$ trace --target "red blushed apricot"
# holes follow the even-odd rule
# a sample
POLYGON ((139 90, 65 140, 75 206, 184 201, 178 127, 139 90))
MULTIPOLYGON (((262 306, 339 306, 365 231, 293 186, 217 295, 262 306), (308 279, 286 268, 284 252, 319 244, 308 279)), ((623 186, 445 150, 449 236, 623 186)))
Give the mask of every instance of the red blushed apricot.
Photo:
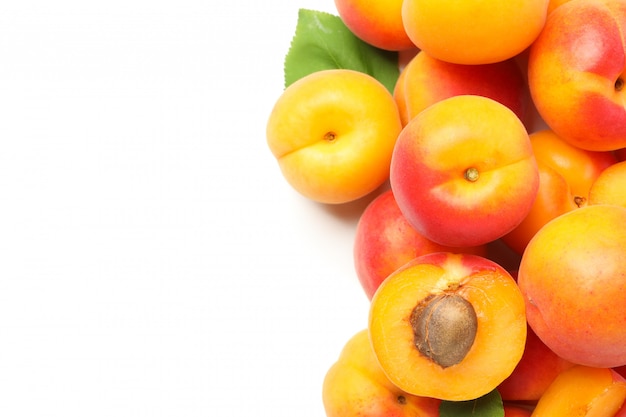
POLYGON ((563 372, 553 381, 537 404, 533 412, 532 417, 572 417, 576 416, 595 417, 625 417, 626 409, 623 405, 626 398, 626 383, 623 378, 614 371, 608 368, 597 368, 578 365, 563 372))
POLYGON ((476 255, 439 252, 419 257, 394 272, 379 287, 371 302, 368 327, 371 341, 377 359, 390 381, 404 391, 415 395, 454 401, 474 399, 493 391, 513 370, 523 355, 527 328, 523 299, 515 282, 509 273, 496 263, 476 255))
POLYGON ((458 95, 436 102, 412 118, 397 137, 391 160, 389 181, 399 207, 411 225, 429 239, 444 245, 459 247, 483 245, 501 237, 516 227, 528 213, 536 196, 539 185, 539 173, 528 134, 521 120, 506 106, 490 98, 474 95, 458 95))
POLYGON ((520 405, 506 404, 505 402, 504 406, 504 417, 531 417, 532 413, 532 408, 528 408, 520 405))
POLYGON ((338 13, 346 26, 359 38, 369 44, 385 50, 398 51, 412 49, 416 47, 406 33, 402 21, 401 10, 402 0, 371 1, 365 0, 335 0, 335 5, 338 13))
POLYGON ((560 373, 575 365, 570 362, 558 356, 541 341, 530 327, 527 328, 527 338, 523 356, 511 375, 498 386, 498 390, 501 396, 504 401, 517 401, 534 402, 538 401, 552 382, 560 373))
POLYGON ((618 149, 626 146, 626 109, 624 105, 624 74, 626 67, 626 45, 623 35, 626 29, 626 8, 621 0, 577 0, 564 2, 550 13, 540 34, 531 46, 528 64, 528 83, 532 98, 541 117, 551 129, 573 145, 587 150, 606 151, 618 149))
POLYGON ((444 251, 448 252, 471 253, 485 257, 488 251, 485 245, 461 248, 455 248, 436 243, 428 239, 414 229, 403 216, 396 202, 392 190, 387 190, 374 199, 366 208, 360 218, 356 228, 353 251, 355 268, 359 281, 370 301, 376 290, 384 279, 398 268, 417 257, 429 253, 444 251))
POLYGON ((467 65, 455 64, 437 59, 420 50, 409 62, 402 72, 398 80, 394 94, 394 98, 401 111, 401 116, 404 126, 416 115, 431 104, 453 96, 473 94, 490 98, 506 106, 514 112, 520 119, 524 120, 526 108, 526 84, 521 71, 515 60, 511 59, 491 64, 475 65, 467 65))

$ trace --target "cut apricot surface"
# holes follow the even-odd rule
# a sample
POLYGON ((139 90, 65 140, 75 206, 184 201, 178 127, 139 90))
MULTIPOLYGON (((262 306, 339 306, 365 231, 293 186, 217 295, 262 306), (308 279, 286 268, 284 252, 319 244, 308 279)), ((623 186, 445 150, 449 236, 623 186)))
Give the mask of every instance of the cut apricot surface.
POLYGON ((510 375, 523 354, 527 329, 523 299, 515 281, 507 271, 492 261, 475 255, 440 252, 419 257, 392 273, 380 286, 372 299, 368 327, 372 345, 379 362, 390 380, 404 391, 416 395, 455 401, 475 399, 488 393, 510 375))

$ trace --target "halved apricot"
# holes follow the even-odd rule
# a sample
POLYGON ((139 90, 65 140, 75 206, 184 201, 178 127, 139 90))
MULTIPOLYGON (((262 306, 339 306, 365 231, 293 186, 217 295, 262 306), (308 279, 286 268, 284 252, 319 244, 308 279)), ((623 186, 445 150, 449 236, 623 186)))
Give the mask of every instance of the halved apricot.
POLYGON ((440 252, 418 257, 392 273, 379 287, 371 301, 368 328, 373 349, 381 366, 389 379, 401 389, 411 394, 453 401, 471 400, 487 394, 509 376, 521 358, 524 350, 527 331, 524 300, 514 278, 497 263, 477 255, 440 252))

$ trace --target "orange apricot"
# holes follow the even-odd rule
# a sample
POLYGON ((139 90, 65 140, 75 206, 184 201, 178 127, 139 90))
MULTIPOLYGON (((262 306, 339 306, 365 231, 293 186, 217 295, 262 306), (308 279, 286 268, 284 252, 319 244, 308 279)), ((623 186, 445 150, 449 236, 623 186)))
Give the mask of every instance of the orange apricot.
POLYGON ((323 380, 322 393, 323 404, 327 417, 411 417, 415 416, 430 417, 439 417, 439 405, 441 401, 436 399, 414 396, 403 391, 390 382, 378 363, 371 346, 367 329, 358 332, 349 339, 342 350, 337 360, 328 370, 323 380))
POLYGON ((402 7, 402 17, 407 34, 416 46, 439 59, 450 62, 464 64, 482 64, 502 61, 515 56, 529 47, 541 31, 545 23, 549 0, 471 0, 467 1, 449 0, 404 0, 402 7))
POLYGON ((604 169, 615 163, 616 159, 613 153, 590 151, 573 146, 549 129, 543 129, 529 135, 539 172, 539 187, 537 195, 529 212, 517 227, 501 239, 519 254, 523 253, 526 246, 535 233, 546 223, 561 214, 587 205, 591 186, 604 169))
POLYGON ((603 170, 593 183, 589 192, 589 204, 612 204, 626 207, 626 161, 621 161, 603 170))
POLYGON ((411 119, 398 136, 391 160, 389 181, 400 209, 411 225, 429 239, 444 245, 457 247, 482 245, 499 238, 512 230, 526 217, 536 196, 539 185, 539 174, 528 134, 522 122, 511 109, 493 99, 476 95, 458 95, 436 102, 411 119))
POLYGON ((527 327, 522 296, 512 276, 495 262, 476 255, 439 252, 416 258, 394 272, 379 287, 371 302, 368 327, 371 341, 376 357, 390 381, 404 391, 415 395, 454 401, 475 399, 492 391, 511 373, 523 354, 527 327))
POLYGON ((624 252, 626 245, 626 208, 613 205, 588 205, 561 215, 544 225, 531 240, 523 253, 518 273, 518 284, 525 300, 528 323, 543 342, 559 356, 573 363, 597 367, 614 367, 626 364, 626 263, 624 252))
POLYGON ((593 417, 623 417, 626 413, 626 408, 622 406, 626 398, 626 381, 614 371, 608 368, 596 368, 577 365, 561 373, 550 385, 535 407, 532 417, 572 417, 576 416, 593 417))

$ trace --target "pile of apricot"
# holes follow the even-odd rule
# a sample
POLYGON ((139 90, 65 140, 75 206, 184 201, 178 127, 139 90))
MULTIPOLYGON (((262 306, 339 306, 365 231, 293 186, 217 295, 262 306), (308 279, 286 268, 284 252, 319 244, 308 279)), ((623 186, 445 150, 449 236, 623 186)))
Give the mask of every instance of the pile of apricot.
POLYGON ((286 87, 269 115, 266 140, 287 181, 304 197, 321 204, 343 204, 364 198, 370 199, 356 226, 353 254, 355 273, 370 303, 367 329, 356 331, 327 373, 321 390, 327 417, 439 416, 446 406, 498 396, 501 413, 484 416, 626 417, 626 91, 626 0, 390 0, 382 3, 363 0, 335 0, 338 16, 352 34, 369 45, 398 55, 398 79, 391 90, 370 74, 346 68, 316 70, 286 87))

